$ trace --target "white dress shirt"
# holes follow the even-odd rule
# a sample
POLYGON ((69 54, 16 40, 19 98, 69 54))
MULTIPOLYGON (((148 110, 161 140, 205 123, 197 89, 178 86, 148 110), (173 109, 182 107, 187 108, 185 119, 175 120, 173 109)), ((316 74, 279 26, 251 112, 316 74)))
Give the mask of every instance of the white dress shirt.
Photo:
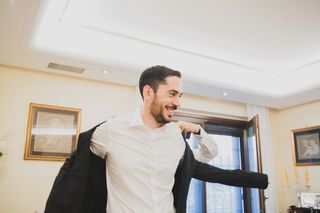
MULTIPOLYGON (((152 129, 145 127, 139 109, 133 114, 129 114, 110 119, 96 129, 92 137, 91 149, 94 153, 102 158, 106 158, 107 172, 107 185, 108 191, 107 208, 107 212, 112 213, 126 213, 130 212, 147 213, 174 213, 172 188, 174 183, 174 175, 185 150, 185 144, 181 134, 181 130, 175 122, 169 123, 157 129, 152 129)), ((204 159, 207 159, 210 154, 211 142, 200 143, 200 152, 204 159)), ((199 138, 205 138, 208 136, 202 129, 199 138)))

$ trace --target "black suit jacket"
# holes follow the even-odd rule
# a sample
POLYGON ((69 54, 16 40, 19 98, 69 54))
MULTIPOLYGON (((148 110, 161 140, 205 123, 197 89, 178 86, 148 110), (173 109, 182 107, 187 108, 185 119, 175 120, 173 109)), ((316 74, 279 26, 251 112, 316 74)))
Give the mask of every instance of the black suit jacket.
MULTIPOLYGON (((107 197, 106 170, 106 161, 92 153, 90 150, 90 143, 91 137, 97 126, 88 131, 80 134, 79 136, 77 150, 64 164, 60 170, 54 182, 45 207, 45 213, 106 213, 107 197)), ((235 186, 260 188, 265 189, 268 184, 268 179, 267 175, 259 173, 248 172, 241 170, 224 170, 195 160, 192 151, 187 143, 183 159, 176 170, 175 181, 172 191, 174 196, 174 204, 177 213, 186 213, 186 202, 190 183, 192 178, 196 178, 202 180, 214 183, 218 183, 235 186)))

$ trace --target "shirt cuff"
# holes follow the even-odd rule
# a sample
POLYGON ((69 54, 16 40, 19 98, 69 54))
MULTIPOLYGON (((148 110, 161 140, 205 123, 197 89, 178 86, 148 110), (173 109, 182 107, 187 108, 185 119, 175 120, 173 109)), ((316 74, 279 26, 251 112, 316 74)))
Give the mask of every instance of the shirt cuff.
POLYGON ((200 139, 204 137, 206 133, 201 126, 199 130, 197 133, 193 133, 196 138, 200 139))

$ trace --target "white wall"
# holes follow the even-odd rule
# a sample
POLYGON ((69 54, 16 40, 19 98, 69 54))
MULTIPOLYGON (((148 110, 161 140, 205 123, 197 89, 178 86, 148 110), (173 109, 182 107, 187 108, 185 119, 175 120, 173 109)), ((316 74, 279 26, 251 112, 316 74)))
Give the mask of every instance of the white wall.
POLYGON ((8 153, 5 159, 0 159, 0 213, 34 213, 37 209, 39 213, 43 212, 46 200, 54 179, 57 174, 62 162, 39 161, 23 160, 26 135, 29 106, 30 102, 53 105, 57 105, 82 109, 81 131, 86 130, 102 121, 110 115, 115 114, 120 114, 132 110, 134 103, 134 88, 130 87, 96 82, 67 77, 35 72, 8 67, 0 66, 0 98, 1 102, 0 117, 0 140, 6 140, 10 146, 8 153))
MULTIPOLYGON (((320 125, 320 101, 311 103, 278 111, 271 111, 270 115, 272 138, 273 143, 276 175, 276 186, 278 198, 279 212, 285 212, 289 205, 298 205, 296 186, 294 184, 294 161, 293 138, 291 130, 320 125), (289 187, 286 186, 284 177, 285 169, 288 171, 289 187)), ((302 185, 304 182, 304 174, 306 168, 308 170, 311 188, 310 189, 311 192, 320 192, 320 186, 319 181, 320 173, 319 166, 308 166, 304 167, 296 167, 299 175, 299 181, 302 185)))

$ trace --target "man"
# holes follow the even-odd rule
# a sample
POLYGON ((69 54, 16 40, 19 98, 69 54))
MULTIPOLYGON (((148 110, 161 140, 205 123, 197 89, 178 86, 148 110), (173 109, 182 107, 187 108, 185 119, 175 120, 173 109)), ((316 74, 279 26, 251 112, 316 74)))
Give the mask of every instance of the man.
POLYGON ((148 213, 152 212, 167 213, 172 212, 182 213, 186 211, 186 201, 190 182, 192 177, 202 180, 236 186, 266 188, 268 184, 267 175, 236 170, 223 170, 195 160, 191 150, 185 141, 181 132, 192 132, 199 135, 199 143, 200 149, 198 159, 208 161, 217 154, 217 149, 213 140, 200 126, 186 122, 170 122, 176 109, 180 106, 180 99, 183 94, 181 76, 180 72, 161 66, 157 66, 146 69, 141 75, 139 85, 143 101, 142 107, 132 114, 128 114, 110 119, 106 122, 80 135, 77 150, 78 154, 62 167, 48 199, 45 213, 60 212, 105 212, 112 213, 131 212, 148 213), (89 149, 88 140, 91 140, 90 147, 92 155, 86 150, 89 149))
POLYGON ((117 117, 109 120, 97 128, 93 135, 92 140, 91 150, 100 157, 107 159, 107 176, 108 198, 107 211, 119 213, 122 212, 174 212, 172 188, 174 183, 174 178, 175 172, 180 160, 183 156, 185 149, 185 144, 181 132, 187 132, 198 133, 200 149, 198 158, 206 162, 212 159, 217 153, 217 147, 210 135, 206 134, 202 128, 198 125, 186 122, 171 123, 174 112, 180 105, 180 101, 182 94, 182 84, 180 72, 161 66, 155 66, 144 71, 141 75, 139 83, 139 87, 143 100, 143 106, 134 113, 117 117))
POLYGON ((181 76, 180 72, 168 68, 163 66, 155 66, 145 70, 141 75, 139 82, 139 87, 143 102, 142 107, 133 114, 124 115, 109 120, 97 128, 93 135, 91 149, 94 153, 102 158, 106 158, 107 166, 107 183, 108 193, 107 212, 113 212, 117 213, 124 212, 175 212, 174 204, 174 197, 171 192, 175 181, 175 173, 180 161, 183 157, 186 146, 181 132, 190 132, 200 134, 200 154, 197 158, 206 162, 212 159, 217 153, 217 148, 212 138, 198 125, 186 122, 171 122, 175 111, 180 105, 180 100, 183 93, 181 76))

